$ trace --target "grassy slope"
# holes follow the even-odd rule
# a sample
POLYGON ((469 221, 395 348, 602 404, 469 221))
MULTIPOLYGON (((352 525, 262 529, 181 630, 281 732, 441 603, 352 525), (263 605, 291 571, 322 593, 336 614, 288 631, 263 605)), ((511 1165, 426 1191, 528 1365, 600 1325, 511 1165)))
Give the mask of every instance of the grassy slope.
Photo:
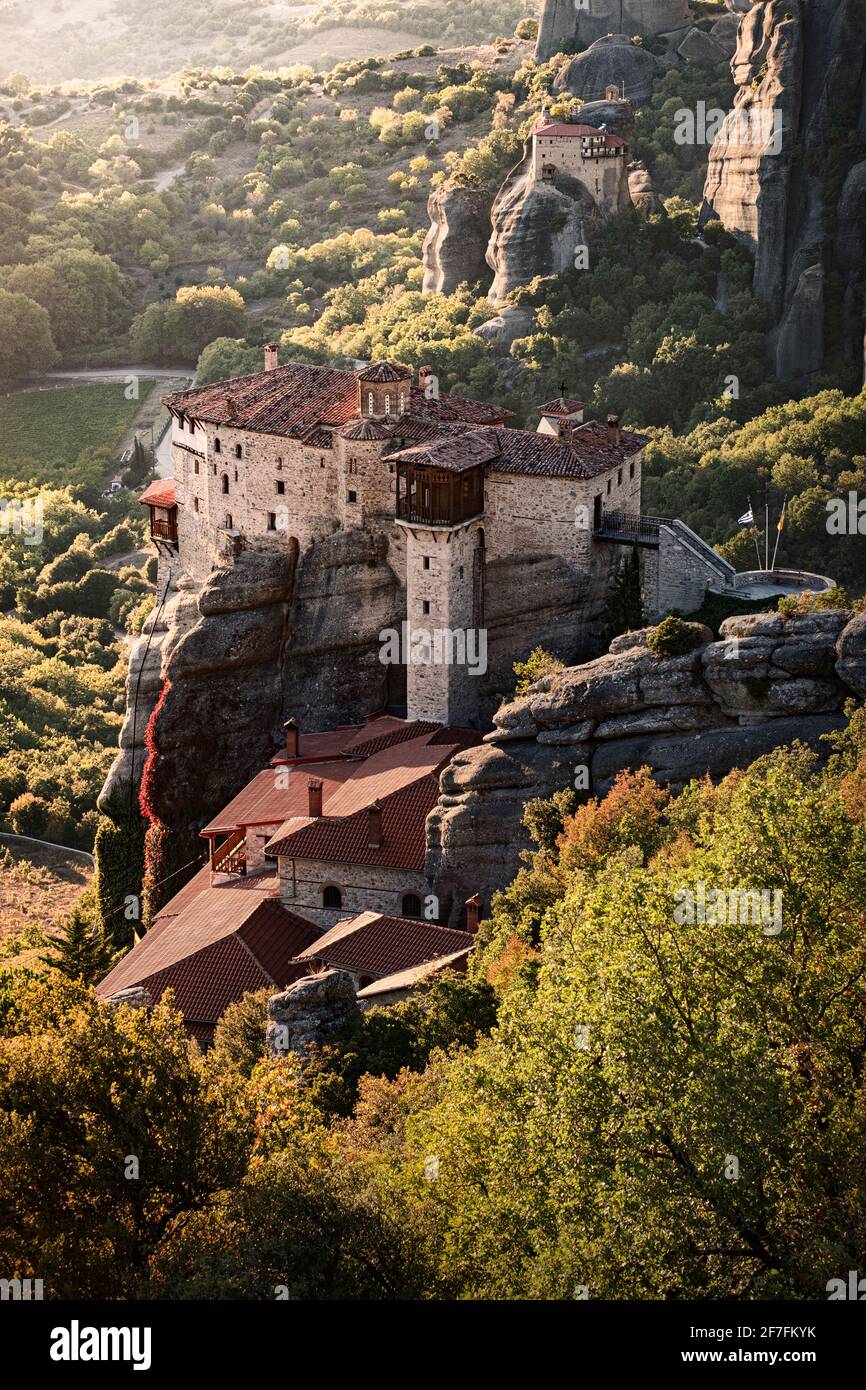
MULTIPOLYGON (((123 383, 107 383, 24 393, 0 399, 0 478, 61 485, 76 481, 69 471, 80 453, 91 448, 116 449, 133 422, 140 407, 140 400, 125 400, 123 383)), ((151 388, 152 382, 143 380, 139 385, 142 399, 151 388)))

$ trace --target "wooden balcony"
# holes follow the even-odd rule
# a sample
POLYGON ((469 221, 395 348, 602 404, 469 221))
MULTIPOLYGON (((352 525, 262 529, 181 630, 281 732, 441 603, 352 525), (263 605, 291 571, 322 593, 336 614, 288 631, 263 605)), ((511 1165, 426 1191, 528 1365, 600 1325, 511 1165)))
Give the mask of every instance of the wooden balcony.
POLYGON ((454 471, 400 463, 398 469, 396 515, 398 520, 422 526, 451 527, 460 525, 484 512, 484 482, 483 469, 477 466, 460 471, 454 471))
POLYGON ((211 853, 211 868, 212 872, 242 876, 246 875, 246 852, 245 831, 240 829, 228 837, 222 844, 217 847, 212 842, 211 853))
POLYGON ((176 545, 178 541, 177 521, 176 512, 168 518, 158 518, 151 512, 151 539, 166 541, 176 545))

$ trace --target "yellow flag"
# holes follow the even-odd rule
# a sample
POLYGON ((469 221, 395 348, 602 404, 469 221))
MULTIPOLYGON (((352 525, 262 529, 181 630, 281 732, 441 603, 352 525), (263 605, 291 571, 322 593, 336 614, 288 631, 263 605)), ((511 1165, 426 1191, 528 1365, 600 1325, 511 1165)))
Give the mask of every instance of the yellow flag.
POLYGON ((778 521, 777 527, 777 531, 781 533, 783 531, 785 523, 785 513, 784 508, 778 521))

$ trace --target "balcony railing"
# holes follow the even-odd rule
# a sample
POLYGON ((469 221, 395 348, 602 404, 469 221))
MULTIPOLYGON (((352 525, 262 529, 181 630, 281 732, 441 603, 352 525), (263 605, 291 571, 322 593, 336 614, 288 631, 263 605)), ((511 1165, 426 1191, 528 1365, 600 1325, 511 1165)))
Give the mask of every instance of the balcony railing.
POLYGON ((175 517, 168 519, 151 518, 151 538, 162 540, 177 544, 178 540, 177 522, 175 517))
POLYGON ((593 536, 599 540, 655 546, 659 546, 659 530, 661 525, 668 524, 665 518, 661 518, 630 513, 619 510, 604 510, 593 528, 593 536))
POLYGON ((246 846, 245 831, 241 829, 232 833, 219 847, 212 849, 211 860, 211 871, 225 874, 246 875, 246 846))

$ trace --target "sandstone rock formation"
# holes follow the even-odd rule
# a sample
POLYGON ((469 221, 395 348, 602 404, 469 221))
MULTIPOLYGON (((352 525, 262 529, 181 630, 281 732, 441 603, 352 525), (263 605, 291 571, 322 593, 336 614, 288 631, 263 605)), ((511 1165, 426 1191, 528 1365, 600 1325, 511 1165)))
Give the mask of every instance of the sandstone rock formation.
POLYGON ((656 192, 651 174, 645 167, 639 165, 629 169, 628 178, 629 194, 633 205, 643 217, 647 218, 661 209, 661 201, 656 192))
POLYGON ((704 195, 704 216, 716 215, 755 253, 754 288, 770 309, 772 328, 770 344, 779 378, 803 383, 824 364, 828 353, 862 364, 864 328, 862 279, 866 258, 866 162, 862 158, 866 128, 866 5, 856 0, 758 0, 741 19, 738 44, 732 68, 738 88, 735 106, 711 149, 704 195), (826 324, 833 320, 833 342, 828 341, 826 324))
POLYGON ((688 26, 692 16, 689 0, 587 0, 578 7, 573 0, 543 0, 535 58, 542 63, 561 50, 567 41, 577 41, 583 46, 608 33, 651 36, 688 26))
POLYGON ((452 294, 461 283, 482 281, 485 288, 489 280, 489 272, 484 253, 490 227, 491 195, 479 189, 460 187, 441 187, 434 190, 428 199, 427 208, 430 224, 422 249, 424 269, 423 293, 452 294))
MULTIPOLYGON (((299 564, 296 544, 286 552, 244 552, 215 570, 200 589, 189 579, 182 579, 167 611, 171 627, 160 626, 146 655, 143 640, 133 654, 127 685, 127 713, 118 754, 100 798, 100 809, 119 820, 126 817, 145 767, 144 797, 153 823, 148 833, 150 880, 163 880, 203 853, 198 830, 267 763, 280 744, 282 724, 292 716, 307 730, 359 719, 401 696, 387 684, 397 668, 380 664, 378 632, 384 627, 399 627, 403 612, 399 580, 389 564, 385 539, 359 531, 339 532, 310 547, 299 564), (153 750, 148 757, 144 744, 149 719, 153 750)), ((170 882, 168 896, 183 879, 170 882)))
POLYGON ((566 90, 588 102, 600 101, 604 98, 609 86, 615 87, 634 106, 642 106, 650 100, 658 67, 656 58, 647 50, 632 44, 629 38, 622 34, 607 34, 595 41, 589 48, 572 58, 558 74, 554 86, 556 90, 566 90))
POLYGON ((529 694, 501 707, 483 744, 459 754, 441 775, 439 802, 427 822, 427 872, 443 905, 450 905, 455 922, 464 898, 481 888, 488 893, 509 883, 520 866, 520 852, 531 845, 521 822, 525 802, 573 785, 577 769, 587 769, 590 794, 604 795, 621 768, 649 765, 658 781, 676 788, 707 773, 717 778, 780 745, 799 739, 826 753, 821 735, 844 724, 843 705, 849 697, 866 693, 866 615, 830 611, 791 618, 773 613, 727 619, 716 642, 706 628, 701 646, 682 656, 657 658, 647 650, 645 631, 616 639, 606 656, 541 680, 529 694))
POLYGON ((535 276, 557 275, 573 265, 577 246, 583 244, 597 218, 594 201, 583 185, 571 178, 560 176, 555 183, 535 182, 528 167, 520 178, 507 182, 497 197, 492 214, 492 231, 487 250, 487 261, 495 275, 488 296, 495 305, 503 305, 512 291, 528 284, 535 276))
POLYGON ((334 968, 299 980, 283 992, 272 996, 268 1002, 267 1047, 270 1057, 280 1057, 291 1051, 303 1058, 311 1046, 322 1046, 342 1036, 359 1012, 353 978, 347 973, 334 968))

